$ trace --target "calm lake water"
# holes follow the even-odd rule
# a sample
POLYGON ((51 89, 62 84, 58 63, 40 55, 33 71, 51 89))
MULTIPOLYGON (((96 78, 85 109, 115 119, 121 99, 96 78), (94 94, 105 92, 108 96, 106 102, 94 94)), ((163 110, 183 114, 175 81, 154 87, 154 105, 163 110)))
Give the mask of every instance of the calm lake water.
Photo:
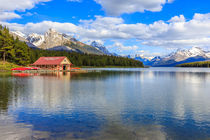
POLYGON ((27 139, 70 139, 107 140, 131 140, 152 139, 157 140, 174 139, 179 140, 206 139, 210 139, 210 69, 182 68, 163 68, 133 69, 111 69, 93 69, 96 71, 82 74, 65 73, 38 75, 0 75, 0 140, 27 139))

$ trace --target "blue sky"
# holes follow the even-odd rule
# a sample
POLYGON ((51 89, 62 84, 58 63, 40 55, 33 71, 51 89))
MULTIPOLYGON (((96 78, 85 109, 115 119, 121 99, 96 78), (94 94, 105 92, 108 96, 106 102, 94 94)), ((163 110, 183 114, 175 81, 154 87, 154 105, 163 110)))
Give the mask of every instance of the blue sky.
POLYGON ((9 26, 11 30, 19 30, 25 34, 29 34, 33 32, 44 34, 48 28, 54 28, 58 31, 73 35, 83 42, 89 43, 94 40, 104 43, 110 51, 123 55, 134 54, 140 54, 148 57, 158 55, 163 55, 179 48, 201 47, 205 49, 209 49, 210 39, 210 0, 128 0, 58 0, 0 0, 1 4, 0 9, 0 23, 9 26), (15 6, 11 6, 12 2, 15 6))

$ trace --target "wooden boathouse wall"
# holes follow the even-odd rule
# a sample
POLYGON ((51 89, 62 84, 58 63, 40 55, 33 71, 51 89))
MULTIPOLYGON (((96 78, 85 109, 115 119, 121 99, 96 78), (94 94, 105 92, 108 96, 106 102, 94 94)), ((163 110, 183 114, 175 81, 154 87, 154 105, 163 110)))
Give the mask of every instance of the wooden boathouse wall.
POLYGON ((66 57, 40 57, 37 61, 32 64, 31 65, 31 66, 40 68, 42 70, 47 70, 66 71, 71 70, 71 66, 72 64, 68 58, 66 57))

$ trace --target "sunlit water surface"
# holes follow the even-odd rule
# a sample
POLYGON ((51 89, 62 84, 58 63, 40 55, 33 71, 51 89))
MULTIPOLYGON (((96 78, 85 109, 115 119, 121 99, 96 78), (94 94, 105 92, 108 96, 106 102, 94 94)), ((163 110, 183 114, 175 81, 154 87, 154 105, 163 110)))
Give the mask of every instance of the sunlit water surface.
POLYGON ((137 69, 87 69, 91 72, 82 74, 68 73, 59 73, 40 75, 19 75, 15 74, 11 75, 3 74, 0 75, 0 140, 13 139, 69 139, 112 140, 125 140, 152 139, 156 140, 173 139, 183 140, 190 139, 210 139, 210 69, 180 68, 159 68, 137 69))

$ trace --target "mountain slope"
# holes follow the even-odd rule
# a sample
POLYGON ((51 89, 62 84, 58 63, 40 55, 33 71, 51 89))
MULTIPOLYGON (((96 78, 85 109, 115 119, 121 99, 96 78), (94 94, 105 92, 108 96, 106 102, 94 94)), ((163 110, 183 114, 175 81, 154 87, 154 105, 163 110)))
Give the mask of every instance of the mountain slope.
POLYGON ((158 56, 157 56, 150 60, 145 58, 137 57, 134 58, 134 59, 142 61, 144 64, 145 65, 157 67, 168 67, 175 66, 180 64, 194 62, 201 61, 210 60, 210 52, 203 51, 202 49, 197 47, 194 47, 190 49, 178 49, 177 51, 173 52, 168 55, 162 57, 158 56))
POLYGON ((26 42, 26 43, 29 47, 34 49, 38 49, 37 46, 32 43, 31 43, 26 39, 26 35, 18 31, 13 31, 15 32, 10 32, 10 36, 11 35, 16 39, 17 37, 20 41, 25 42, 26 42))
POLYGON ((18 37, 21 41, 23 41, 27 43, 29 47, 33 48, 37 48, 47 50, 64 51, 66 51, 90 54, 103 55, 105 54, 100 50, 96 48, 76 40, 76 39, 71 36, 61 33, 58 32, 53 29, 49 29, 44 35, 40 35, 35 33, 33 33, 27 36, 20 32, 16 31, 11 33, 14 37, 18 37))
POLYGON ((110 53, 105 46, 98 42, 94 41, 91 43, 91 47, 92 46, 104 53, 104 54, 109 55, 114 55, 114 56, 117 54, 110 53))
POLYGON ((35 41, 30 43, 32 43, 35 45, 37 45, 37 47, 43 49, 47 49, 59 51, 72 51, 80 53, 92 54, 103 55, 103 53, 95 48, 91 46, 90 46, 78 41, 74 38, 65 34, 60 33, 56 31, 53 29, 49 29, 45 34, 44 36, 38 35, 32 37, 34 38, 30 38, 29 42, 30 41, 35 41))
POLYGON ((12 35, 16 40, 17 36, 19 40, 24 42, 28 42, 27 39, 26 39, 24 34, 18 31, 12 31, 14 32, 10 31, 10 35, 12 35))
POLYGON ((32 33, 34 34, 30 34, 26 39, 31 43, 36 46, 40 46, 44 41, 44 36, 42 35, 38 35, 40 34, 32 33))

